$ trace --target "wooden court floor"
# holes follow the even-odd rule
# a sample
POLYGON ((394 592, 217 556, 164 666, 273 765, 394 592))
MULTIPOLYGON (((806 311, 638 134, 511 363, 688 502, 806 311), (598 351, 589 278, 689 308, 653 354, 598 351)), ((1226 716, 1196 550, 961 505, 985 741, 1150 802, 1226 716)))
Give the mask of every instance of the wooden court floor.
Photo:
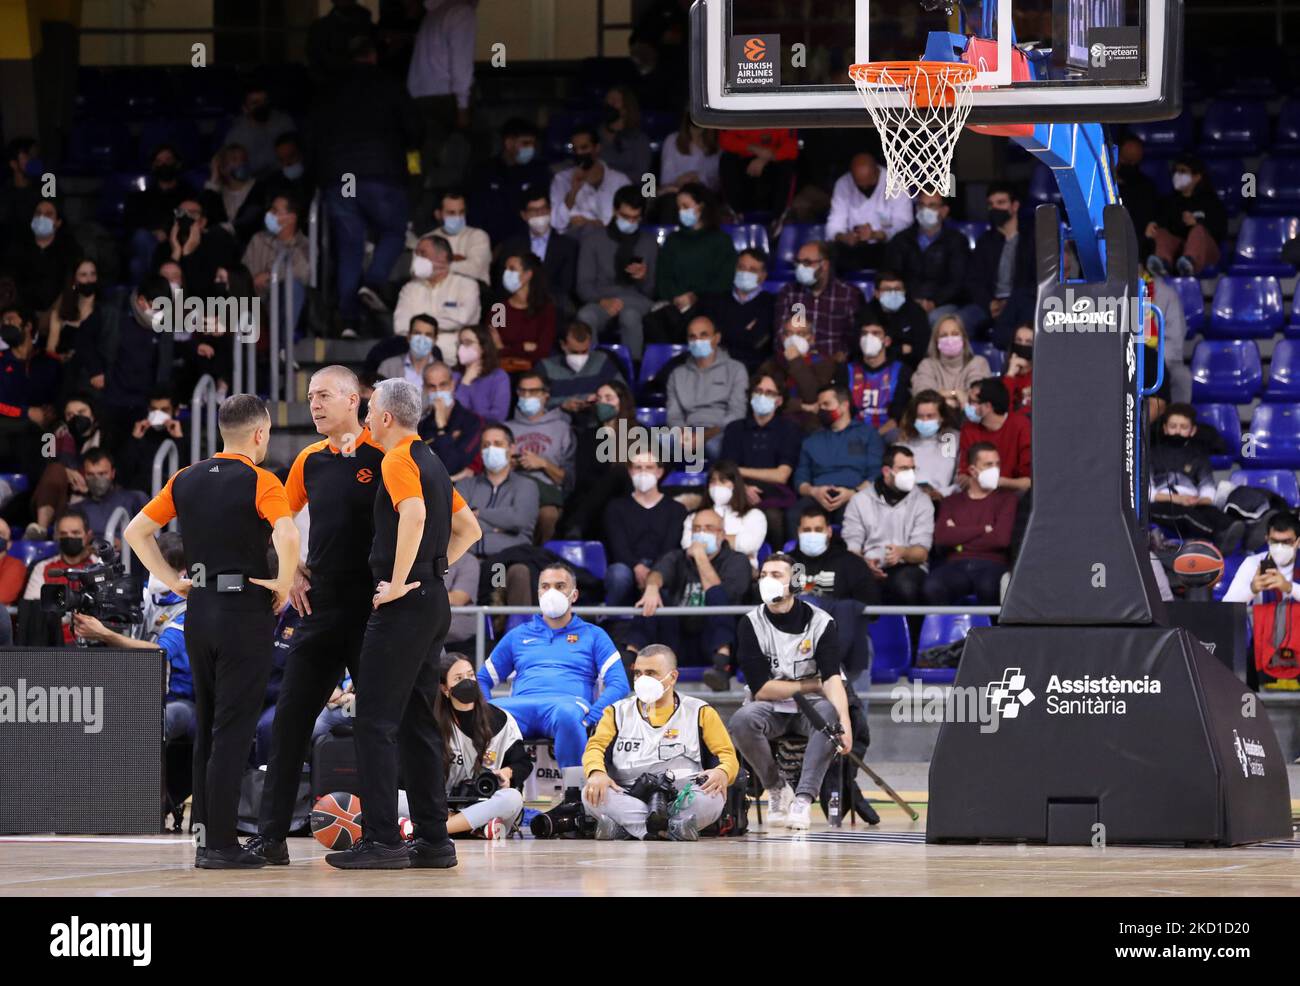
POLYGON ((454 870, 344 873, 330 868, 322 858, 326 851, 309 837, 290 841, 292 865, 242 873, 193 870, 191 843, 180 836, 134 837, 0 837, 0 896, 294 896, 366 895, 653 896, 889 895, 926 896, 1300 896, 1300 840, 1233 849, 1109 847, 1105 849, 1028 846, 926 846, 923 819, 913 824, 893 804, 878 804, 883 824, 874 828, 846 826, 837 832, 817 822, 808 834, 766 833, 755 823, 745 838, 703 841, 695 844, 514 840, 506 842, 458 841, 459 865, 454 870))

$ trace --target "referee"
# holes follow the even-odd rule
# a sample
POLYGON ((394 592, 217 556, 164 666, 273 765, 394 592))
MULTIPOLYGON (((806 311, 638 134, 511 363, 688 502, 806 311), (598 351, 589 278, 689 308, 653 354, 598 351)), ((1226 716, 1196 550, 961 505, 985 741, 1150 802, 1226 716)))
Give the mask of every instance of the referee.
POLYGON ((432 708, 439 681, 437 663, 451 618, 444 578, 447 569, 482 535, 476 519, 456 492, 441 461, 415 432, 422 412, 421 391, 401 378, 379 382, 370 400, 367 425, 385 451, 381 466, 382 487, 374 503, 374 537, 369 561, 377 586, 363 640, 356 705, 355 737, 364 820, 363 837, 348 850, 327 855, 327 863, 342 869, 448 868, 456 865, 456 852, 447 832, 447 809, 441 735, 432 708), (398 834, 397 813, 399 758, 416 838, 409 849, 398 834))
POLYGON ((335 364, 318 370, 311 378, 307 395, 313 422, 325 438, 302 449, 292 465, 285 485, 290 509, 296 514, 310 503, 309 549, 306 567, 299 567, 292 593, 293 603, 303 618, 293 635, 275 710, 258 834, 246 846, 274 866, 290 863, 286 840, 314 722, 347 669, 356 681, 359 677, 358 658, 374 591, 368 563, 373 535, 374 506, 384 452, 359 422, 360 384, 353 370, 335 364))
POLYGON ((188 598, 185 638, 193 678, 196 724, 194 747, 192 824, 197 834, 196 867, 210 870, 264 867, 265 859, 240 847, 235 833, 242 772, 247 762, 272 663, 275 613, 289 597, 299 554, 299 537, 282 483, 259 465, 267 451, 272 422, 265 404, 255 395, 234 395, 221 404, 217 418, 224 451, 178 471, 126 528, 124 538, 148 570, 174 591, 188 598), (175 517, 182 530, 187 580, 165 561, 153 535, 175 517), (275 579, 270 578, 267 550, 268 539, 274 544, 279 567, 275 579))

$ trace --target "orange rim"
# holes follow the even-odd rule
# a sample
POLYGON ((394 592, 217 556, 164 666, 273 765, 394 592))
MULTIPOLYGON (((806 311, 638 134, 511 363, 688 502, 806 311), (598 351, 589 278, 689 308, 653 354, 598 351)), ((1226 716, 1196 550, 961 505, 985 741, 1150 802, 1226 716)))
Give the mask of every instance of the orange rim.
POLYGON ((851 79, 860 84, 880 85, 887 74, 887 85, 894 85, 912 94, 917 107, 928 107, 938 105, 949 108, 954 105, 958 87, 971 83, 978 73, 974 66, 960 62, 916 61, 883 61, 852 65, 849 71, 851 79))

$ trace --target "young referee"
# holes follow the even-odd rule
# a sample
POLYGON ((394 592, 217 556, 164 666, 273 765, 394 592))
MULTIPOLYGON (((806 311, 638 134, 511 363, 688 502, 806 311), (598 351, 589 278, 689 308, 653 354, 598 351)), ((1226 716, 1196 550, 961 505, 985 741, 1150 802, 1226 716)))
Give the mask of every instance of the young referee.
POLYGON ((265 865, 265 859, 242 848, 235 837, 239 792, 272 664, 275 615, 291 591, 299 553, 299 537, 282 483, 259 465, 267 451, 272 422, 265 404, 255 395, 234 395, 221 404, 217 417, 224 451, 180 470, 126 527, 124 538, 148 570, 175 592, 188 598, 185 637, 193 678, 196 724, 194 748, 192 824, 197 834, 196 867, 208 869, 257 868, 265 865), (188 579, 183 579, 164 559, 153 535, 174 518, 180 521, 188 579), (275 578, 269 578, 267 540, 274 544, 279 568, 275 578))
POLYGON ((453 488, 444 465, 415 432, 423 409, 420 389, 402 379, 387 379, 378 384, 370 401, 367 425, 385 451, 381 466, 382 487, 375 499, 371 573, 378 582, 363 640, 356 704, 355 737, 364 820, 363 837, 348 850, 327 855, 327 863, 342 869, 448 868, 456 865, 455 848, 447 833, 447 809, 441 738, 432 707, 439 680, 438 661, 451 616, 444 579, 447 570, 481 535, 477 520, 453 488), (397 821, 399 754, 416 839, 409 849, 399 835, 397 821))
POLYGON ((374 591, 368 561, 373 535, 374 506, 384 452, 359 422, 360 387, 356 375, 346 367, 335 365, 319 369, 310 380, 307 396, 314 424, 325 438, 304 448, 295 459, 285 484, 289 505, 294 514, 311 504, 307 566, 299 567, 291 598, 303 618, 292 638, 276 706, 258 833, 246 846, 272 865, 287 865, 290 860, 286 842, 304 760, 317 716, 346 670, 359 679, 358 657, 374 591))

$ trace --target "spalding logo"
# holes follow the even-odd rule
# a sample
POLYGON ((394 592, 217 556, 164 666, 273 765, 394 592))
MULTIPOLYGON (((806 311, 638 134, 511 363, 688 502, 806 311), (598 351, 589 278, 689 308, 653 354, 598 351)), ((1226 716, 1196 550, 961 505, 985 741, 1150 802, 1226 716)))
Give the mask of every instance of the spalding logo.
POLYGON ((1107 311, 1088 311, 1092 299, 1084 298, 1074 302, 1072 311, 1068 312, 1058 311, 1049 311, 1044 318, 1044 327, 1052 327, 1062 325, 1102 325, 1113 327, 1117 324, 1117 313, 1114 309, 1107 311))

